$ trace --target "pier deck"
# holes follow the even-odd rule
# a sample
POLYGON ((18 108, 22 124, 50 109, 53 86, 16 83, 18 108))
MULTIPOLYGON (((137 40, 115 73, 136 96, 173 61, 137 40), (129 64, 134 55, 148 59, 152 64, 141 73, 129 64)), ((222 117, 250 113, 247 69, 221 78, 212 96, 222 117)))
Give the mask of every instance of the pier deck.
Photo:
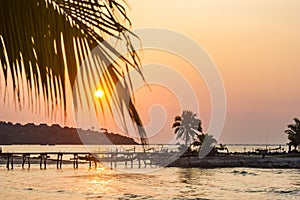
POLYGON ((89 167, 91 168, 93 162, 95 167, 97 167, 97 163, 102 162, 106 163, 110 163, 110 167, 113 168, 113 166, 116 168, 118 164, 122 164, 127 167, 128 161, 132 169, 135 162, 140 169, 141 165, 141 162, 143 162, 145 166, 155 166, 162 165, 164 161, 174 156, 174 153, 162 152, 155 151, 153 152, 146 152, 124 151, 114 151, 112 152, 51 152, 1 152, 0 157, 6 159, 6 169, 14 169, 14 158, 21 159, 22 164, 22 168, 26 168, 25 167, 26 162, 29 169, 32 163, 31 160, 34 159, 39 159, 40 169, 47 169, 47 160, 56 161, 57 169, 62 168, 63 161, 67 161, 62 159, 64 155, 73 156, 68 160, 73 162, 73 166, 75 169, 78 168, 79 160, 84 161, 89 163, 89 167), (50 159, 49 160, 50 156, 57 156, 57 159, 50 159))

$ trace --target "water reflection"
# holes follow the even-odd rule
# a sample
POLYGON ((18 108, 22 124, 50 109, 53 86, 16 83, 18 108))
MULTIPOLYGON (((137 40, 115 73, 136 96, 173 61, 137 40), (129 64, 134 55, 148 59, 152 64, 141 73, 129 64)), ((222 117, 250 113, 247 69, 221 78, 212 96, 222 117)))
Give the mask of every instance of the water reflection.
POLYGON ((201 180, 203 180, 204 176, 206 180, 207 176, 212 176, 214 175, 213 171, 212 171, 208 169, 204 169, 190 168, 186 168, 184 169, 180 169, 178 172, 178 174, 180 182, 188 184, 201 184, 201 180))
POLYGON ((28 171, 16 170, 7 171, 4 166, 0 171, 0 175, 2 184, 2 190, 0 193, 0 199, 16 199, 16 195, 19 195, 20 199, 77 199, 81 200, 88 199, 195 199, 238 199, 242 196, 245 199, 299 199, 300 191, 300 182, 299 178, 300 170, 278 169, 223 168, 215 169, 204 169, 190 168, 186 169, 176 168, 167 168, 150 173, 126 173, 101 167, 96 169, 80 168, 74 171, 71 165, 59 170, 55 170, 55 166, 47 170, 42 170, 32 169, 28 171))
POLYGON ((182 169, 178 170, 178 179, 180 183, 181 187, 179 191, 181 194, 183 198, 193 197, 201 197, 201 199, 208 197, 208 190, 204 190, 201 188, 206 188, 207 186, 211 184, 210 182, 209 184, 210 176, 214 176, 214 172, 210 170, 206 169, 186 168, 187 169, 182 169))

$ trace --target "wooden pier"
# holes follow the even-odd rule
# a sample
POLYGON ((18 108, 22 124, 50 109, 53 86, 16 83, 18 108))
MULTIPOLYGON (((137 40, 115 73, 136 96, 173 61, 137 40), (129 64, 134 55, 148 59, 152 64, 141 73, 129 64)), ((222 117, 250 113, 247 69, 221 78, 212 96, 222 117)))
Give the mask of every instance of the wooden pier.
POLYGON ((118 165, 122 165, 126 167, 130 166, 132 169, 136 164, 138 168, 141 168, 143 163, 145 168, 147 166, 156 167, 164 164, 165 161, 170 159, 170 158, 174 157, 174 153, 170 152, 161 152, 157 151, 149 152, 135 152, 135 148, 133 151, 127 150, 123 151, 103 152, 90 153, 86 152, 0 152, 0 157, 6 159, 6 169, 13 169, 16 158, 18 158, 18 162, 19 164, 21 159, 21 165, 24 170, 27 165, 28 170, 33 162, 34 159, 35 163, 39 160, 40 169, 46 169, 48 161, 51 160, 51 164, 56 161, 56 165, 57 169, 61 169, 64 161, 73 163, 73 168, 77 169, 79 165, 79 160, 83 163, 88 162, 91 169, 92 167, 92 162, 97 169, 97 163, 101 162, 106 163, 110 163, 110 168, 117 168, 118 165), (63 160, 63 156, 67 155, 72 157, 68 160, 63 160), (52 157, 56 157, 56 159, 50 159, 50 155, 52 157))
MULTIPOLYGON (((9 169, 13 169, 14 167, 14 162, 15 158, 17 158, 21 159, 22 163, 21 164, 22 168, 24 169, 27 163, 27 168, 31 168, 30 167, 32 163, 32 160, 35 160, 35 164, 38 159, 39 161, 40 169, 46 169, 47 167, 47 161, 49 160, 50 156, 51 155, 55 155, 57 156, 56 163, 57 169, 62 168, 63 161, 63 156, 66 155, 73 155, 74 157, 72 158, 73 162, 73 166, 74 168, 78 168, 78 164, 79 156, 77 155, 89 155, 90 158, 91 156, 86 152, 36 152, 25 152, 27 153, 19 152, 0 152, 0 157, 6 159, 6 168, 9 169)), ((53 161, 53 159, 50 160, 53 161)))

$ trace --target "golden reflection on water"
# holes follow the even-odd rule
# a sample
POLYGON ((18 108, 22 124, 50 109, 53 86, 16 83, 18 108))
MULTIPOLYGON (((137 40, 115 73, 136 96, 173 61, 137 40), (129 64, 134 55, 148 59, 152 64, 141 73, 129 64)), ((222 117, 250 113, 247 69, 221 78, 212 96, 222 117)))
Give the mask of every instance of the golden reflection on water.
POLYGON ((98 169, 89 169, 85 167, 75 170, 70 166, 57 171, 54 165, 46 170, 33 169, 27 170, 20 170, 16 169, 8 171, 4 167, 0 169, 1 184, 0 193, 0 199, 51 199, 55 200, 64 199, 129 199, 133 198, 138 199, 195 199, 196 197, 206 199, 237 199, 243 196, 243 199, 257 199, 258 197, 262 199, 297 199, 300 194, 300 170, 284 169, 254 169, 244 168, 202 169, 190 168, 186 169, 174 168, 166 168, 150 173, 125 173, 122 171, 112 170, 104 166, 98 166, 98 169))
POLYGON ((113 189, 110 183, 113 181, 111 177, 111 176, 108 175, 110 170, 105 167, 99 167, 95 169, 93 170, 95 170, 93 175, 92 175, 87 178, 87 188, 89 191, 98 192, 110 193, 114 190, 113 189))

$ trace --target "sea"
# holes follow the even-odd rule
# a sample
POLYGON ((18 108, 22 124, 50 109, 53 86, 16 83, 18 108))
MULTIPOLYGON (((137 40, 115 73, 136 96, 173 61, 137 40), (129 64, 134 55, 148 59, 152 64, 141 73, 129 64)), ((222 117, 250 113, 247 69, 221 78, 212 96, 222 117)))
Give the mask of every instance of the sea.
MULTIPOLYGON (((79 169, 74 169, 72 163, 68 164, 64 163, 61 169, 57 169, 55 163, 47 165, 47 169, 40 169, 39 163, 31 165, 30 169, 22 169, 21 164, 15 164, 13 170, 7 170, 5 162, 0 165, 0 200, 26 199, 30 200, 45 199, 61 200, 68 199, 76 200, 87 199, 198 199, 294 199, 300 200, 300 169, 273 169, 251 168, 225 168, 203 169, 198 168, 154 167, 140 168, 135 167, 127 169, 120 167, 112 169, 105 164, 90 168, 87 163, 79 163, 79 169)), ((77 145, 57 145, 53 146, 43 145, 10 145, 6 146, 2 146, 2 152, 15 152, 26 151, 30 152, 43 151, 47 152, 52 151, 59 152, 76 151, 96 151, 114 147, 89 147, 77 145)), ((254 150, 258 148, 266 148, 264 145, 227 145, 228 149, 232 152, 246 152, 254 150)), ((267 148, 275 149, 280 145, 269 145, 267 148)), ((286 150, 287 146, 281 145, 280 151, 286 150)))

